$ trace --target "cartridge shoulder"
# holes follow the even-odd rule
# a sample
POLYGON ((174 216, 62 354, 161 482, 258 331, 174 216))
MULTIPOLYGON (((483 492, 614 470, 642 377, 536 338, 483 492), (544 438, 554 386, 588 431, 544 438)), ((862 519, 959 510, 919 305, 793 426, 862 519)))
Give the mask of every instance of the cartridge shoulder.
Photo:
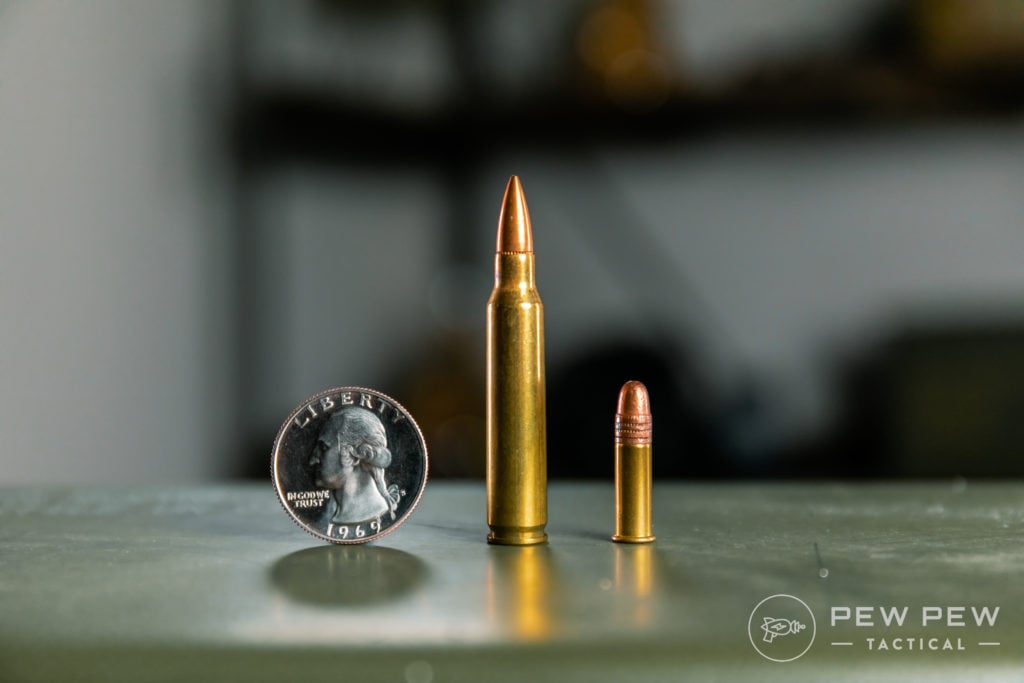
POLYGON ((496 287, 492 292, 488 301, 488 308, 514 308, 518 307, 543 309, 543 305, 538 290, 534 288, 521 288, 510 286, 506 287, 496 287))

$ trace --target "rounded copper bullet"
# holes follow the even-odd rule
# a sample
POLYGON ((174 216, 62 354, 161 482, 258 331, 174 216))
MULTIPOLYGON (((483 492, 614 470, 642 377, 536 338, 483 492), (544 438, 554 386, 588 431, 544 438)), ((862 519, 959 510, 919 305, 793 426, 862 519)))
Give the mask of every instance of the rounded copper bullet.
POLYGON ((615 423, 615 467, 616 525, 612 541, 632 543, 646 543, 655 540, 652 530, 651 501, 652 495, 652 420, 649 397, 646 387, 639 381, 629 381, 624 384, 619 393, 615 423))

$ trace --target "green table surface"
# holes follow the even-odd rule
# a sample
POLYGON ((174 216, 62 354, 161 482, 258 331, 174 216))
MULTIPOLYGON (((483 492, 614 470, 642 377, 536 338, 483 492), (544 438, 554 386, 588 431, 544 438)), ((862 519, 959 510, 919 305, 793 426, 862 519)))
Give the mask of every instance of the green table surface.
POLYGON ((402 527, 372 545, 328 546, 303 533, 282 511, 270 485, 243 484, 194 488, 40 488, 0 490, 0 681, 299 680, 428 682, 455 681, 927 680, 1024 681, 1024 484, 959 482, 882 484, 658 484, 654 504, 656 543, 645 546, 612 544, 613 498, 609 484, 553 483, 549 488, 549 544, 530 548, 487 546, 483 482, 429 483, 420 506, 402 527), (801 597, 814 615, 815 639, 806 654, 789 663, 768 662, 754 650, 747 630, 752 610, 761 600, 778 593, 801 597), (908 607, 905 627, 831 625, 830 612, 835 607, 908 607), (958 638, 962 651, 869 651, 867 638, 958 638), (966 607, 968 626, 920 623, 922 607, 966 607), (995 625, 977 627, 970 618, 970 606, 1000 607, 995 625))

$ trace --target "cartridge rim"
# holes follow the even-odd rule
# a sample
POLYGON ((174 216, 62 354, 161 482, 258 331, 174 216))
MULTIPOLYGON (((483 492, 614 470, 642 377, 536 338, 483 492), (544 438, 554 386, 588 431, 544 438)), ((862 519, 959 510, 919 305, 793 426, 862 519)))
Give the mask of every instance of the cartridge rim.
POLYGON ((615 542, 624 543, 641 544, 653 542, 657 539, 654 535, 642 536, 633 536, 614 534, 610 538, 615 542))
POLYGON ((521 546, 541 544, 547 542, 548 536, 542 527, 536 529, 525 531, 518 530, 510 533, 504 533, 500 531, 491 530, 487 537, 487 543, 497 545, 512 545, 521 546))

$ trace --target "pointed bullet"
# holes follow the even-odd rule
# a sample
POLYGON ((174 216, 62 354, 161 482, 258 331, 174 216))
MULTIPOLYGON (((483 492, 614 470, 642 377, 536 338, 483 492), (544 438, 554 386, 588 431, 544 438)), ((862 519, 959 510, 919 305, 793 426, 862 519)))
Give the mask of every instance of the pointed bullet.
POLYGON ((517 176, 512 176, 508 182, 504 195, 498 223, 496 252, 501 253, 533 253, 532 228, 528 209, 520 180, 517 176))

